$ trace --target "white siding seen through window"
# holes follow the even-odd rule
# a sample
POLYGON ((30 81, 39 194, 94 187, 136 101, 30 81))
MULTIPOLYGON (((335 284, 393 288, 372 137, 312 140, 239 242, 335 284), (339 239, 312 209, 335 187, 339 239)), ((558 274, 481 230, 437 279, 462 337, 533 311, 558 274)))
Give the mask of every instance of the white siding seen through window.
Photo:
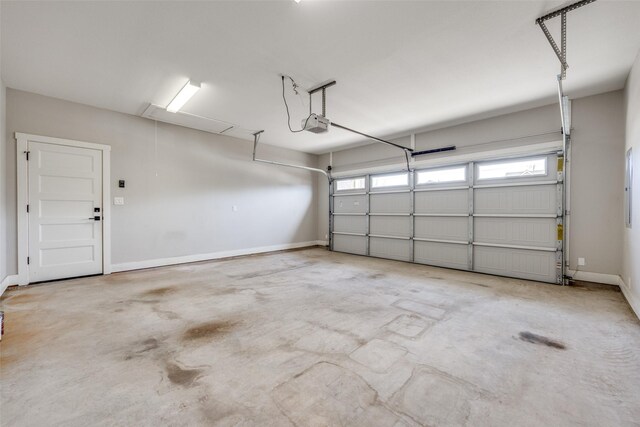
POLYGON ((426 184, 431 184, 466 181, 466 169, 465 165, 460 167, 432 170, 417 171, 417 185, 426 184))
POLYGON ((360 190, 365 188, 365 177, 361 177, 357 178, 341 179, 336 181, 336 191, 360 190))
POLYGON ((373 176, 371 180, 371 188, 395 187, 404 186, 408 186, 409 183, 408 178, 408 173, 404 173, 388 175, 373 176))
POLYGON ((491 179, 496 179, 520 177, 525 177, 542 175, 546 175, 547 171, 547 165, 546 158, 537 158, 533 159, 519 160, 507 162, 500 162, 480 164, 478 167, 478 180, 491 179))

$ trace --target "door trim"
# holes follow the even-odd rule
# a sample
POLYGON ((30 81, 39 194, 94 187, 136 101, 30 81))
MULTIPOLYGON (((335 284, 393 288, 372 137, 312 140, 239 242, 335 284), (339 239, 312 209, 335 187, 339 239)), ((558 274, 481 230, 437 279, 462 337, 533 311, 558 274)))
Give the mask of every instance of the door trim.
POLYGON ((16 158, 17 184, 17 225, 18 285, 29 285, 29 268, 27 261, 29 250, 28 234, 29 228, 26 206, 28 201, 28 166, 26 154, 29 141, 58 145, 98 150, 102 151, 102 193, 103 215, 102 263, 103 275, 112 273, 111 258, 110 184, 110 155, 111 147, 108 145, 85 142, 16 132, 15 137, 17 144, 16 158))

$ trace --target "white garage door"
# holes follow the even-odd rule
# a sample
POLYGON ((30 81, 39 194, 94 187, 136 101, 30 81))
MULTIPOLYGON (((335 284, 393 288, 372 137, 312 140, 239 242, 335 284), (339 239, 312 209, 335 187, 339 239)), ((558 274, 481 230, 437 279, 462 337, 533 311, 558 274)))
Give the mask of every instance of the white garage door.
POLYGON ((557 153, 527 157, 475 162, 436 168, 335 179, 332 186, 331 250, 343 252, 554 283, 562 283, 562 157, 557 153))

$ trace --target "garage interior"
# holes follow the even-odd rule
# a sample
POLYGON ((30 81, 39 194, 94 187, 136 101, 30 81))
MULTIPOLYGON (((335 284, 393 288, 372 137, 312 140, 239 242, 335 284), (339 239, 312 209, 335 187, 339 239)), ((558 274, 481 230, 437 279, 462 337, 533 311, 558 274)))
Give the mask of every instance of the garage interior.
POLYGON ((343 2, 303 0, 228 2, 26 2, 1 0, 0 5, 0 309, 3 327, 0 344, 0 425, 268 425, 279 426, 640 425, 640 173, 640 1, 507 1, 343 2))

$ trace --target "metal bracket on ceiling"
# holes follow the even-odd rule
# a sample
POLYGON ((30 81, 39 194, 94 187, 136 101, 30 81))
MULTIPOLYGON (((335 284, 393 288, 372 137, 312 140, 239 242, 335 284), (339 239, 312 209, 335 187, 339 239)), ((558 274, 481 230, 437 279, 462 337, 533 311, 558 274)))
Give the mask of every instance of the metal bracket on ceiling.
POLYGON ((254 140, 252 161, 257 162, 279 166, 305 170, 322 174, 328 179, 329 183, 331 183, 331 178, 330 173, 321 169, 299 165, 285 163, 257 158, 256 153, 260 137, 264 130, 261 130, 253 133, 254 140))
POLYGON ((568 67, 566 51, 566 41, 567 21, 566 14, 571 11, 596 1, 597 0, 581 0, 540 17, 536 19, 535 23, 539 25, 559 60, 561 65, 561 72, 560 74, 563 80, 566 76, 566 71, 568 67), (558 16, 561 16, 561 36, 560 47, 557 45, 545 23, 545 21, 549 20, 558 16))
POLYGON ((308 90, 309 97, 310 113, 312 109, 312 102, 311 98, 314 93, 321 91, 322 93, 322 116, 326 118, 326 89, 338 83, 334 80, 330 80, 323 83, 321 83, 313 87, 308 90))

